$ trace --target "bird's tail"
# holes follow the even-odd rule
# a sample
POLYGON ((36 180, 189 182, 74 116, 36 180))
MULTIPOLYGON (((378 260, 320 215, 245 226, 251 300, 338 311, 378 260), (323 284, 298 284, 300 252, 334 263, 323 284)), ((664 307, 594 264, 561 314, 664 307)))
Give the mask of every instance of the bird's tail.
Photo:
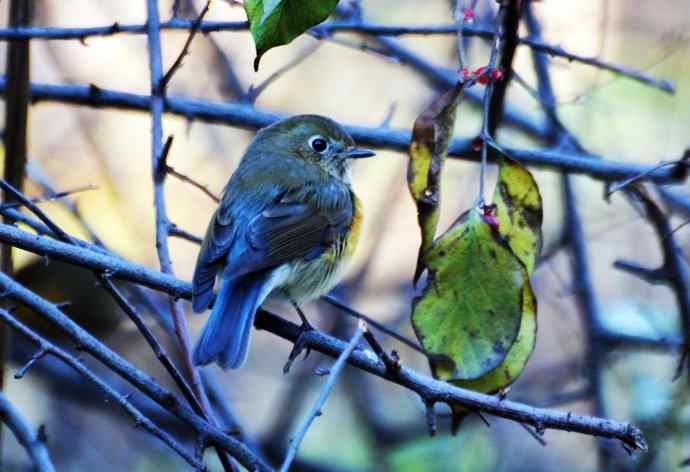
POLYGON ((205 365, 215 360, 224 369, 241 367, 246 360, 256 311, 270 291, 266 286, 270 281, 270 276, 265 271, 246 275, 235 280, 221 279, 219 293, 213 306, 211 314, 197 343, 193 355, 193 360, 196 365, 205 365))

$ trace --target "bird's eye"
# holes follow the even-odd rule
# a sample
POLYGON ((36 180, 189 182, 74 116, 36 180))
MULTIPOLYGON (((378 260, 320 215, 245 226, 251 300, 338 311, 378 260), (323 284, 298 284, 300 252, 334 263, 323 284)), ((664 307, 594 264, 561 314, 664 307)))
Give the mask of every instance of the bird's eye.
POLYGON ((309 145, 311 149, 320 154, 324 153, 328 148, 328 143, 326 139, 321 136, 317 135, 309 138, 309 145))

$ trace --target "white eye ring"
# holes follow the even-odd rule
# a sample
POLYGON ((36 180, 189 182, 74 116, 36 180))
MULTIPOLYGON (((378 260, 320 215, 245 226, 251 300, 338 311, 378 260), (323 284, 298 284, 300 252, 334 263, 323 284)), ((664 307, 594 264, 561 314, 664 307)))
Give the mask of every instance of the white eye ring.
POLYGON ((314 151, 320 154, 324 154, 330 147, 328 142, 323 136, 319 135, 315 135, 308 139, 310 140, 308 142, 310 148, 314 151))

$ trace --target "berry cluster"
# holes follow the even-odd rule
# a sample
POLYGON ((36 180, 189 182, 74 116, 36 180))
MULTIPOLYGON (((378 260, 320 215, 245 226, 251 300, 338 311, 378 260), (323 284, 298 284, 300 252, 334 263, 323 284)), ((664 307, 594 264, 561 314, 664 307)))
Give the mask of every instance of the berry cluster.
POLYGON ((478 68, 474 71, 470 73, 467 68, 462 68, 459 72, 464 79, 473 78, 480 84, 484 85, 488 84, 490 80, 497 81, 502 79, 504 75, 503 71, 500 67, 489 69, 485 66, 483 66, 478 68))

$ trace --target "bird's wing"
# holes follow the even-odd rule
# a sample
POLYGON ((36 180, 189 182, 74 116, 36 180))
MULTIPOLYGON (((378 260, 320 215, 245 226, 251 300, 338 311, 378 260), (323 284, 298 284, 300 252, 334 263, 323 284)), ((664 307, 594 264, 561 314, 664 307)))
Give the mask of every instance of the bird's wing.
MULTIPOLYGON (((252 218, 248 226, 244 231, 244 239, 237 238, 222 277, 231 278, 277 266, 295 259, 312 259, 318 257, 336 241, 344 237, 351 226, 353 214, 353 205, 351 193, 343 189, 337 189, 326 198, 317 199, 313 186, 309 185, 281 194, 277 199, 252 218)), ((321 193, 330 191, 322 188, 321 193)))
POLYGON ((200 312, 207 308, 213 295, 213 288, 217 272, 221 269, 226 256, 232 244, 235 234, 236 225, 232 216, 232 200, 223 198, 209 225, 197 259, 193 280, 193 311, 200 312))

